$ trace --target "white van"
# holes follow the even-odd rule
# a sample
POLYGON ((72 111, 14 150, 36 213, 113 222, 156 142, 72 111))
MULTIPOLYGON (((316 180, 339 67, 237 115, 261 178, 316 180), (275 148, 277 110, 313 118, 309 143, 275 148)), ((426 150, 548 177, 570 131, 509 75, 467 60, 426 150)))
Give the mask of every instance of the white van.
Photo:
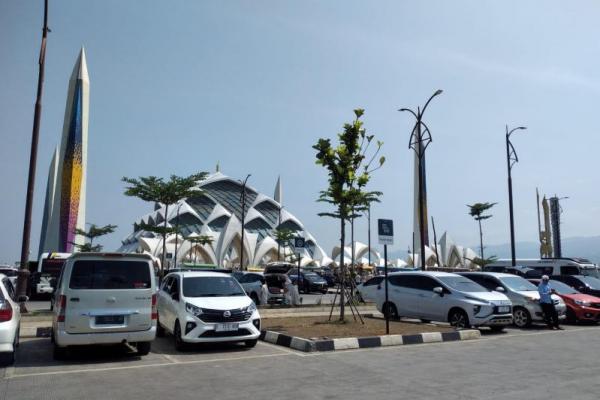
POLYGON ((157 314, 156 307, 156 283, 151 256, 140 254, 104 253, 76 253, 67 260, 58 281, 54 301, 52 336, 55 359, 64 358, 67 346, 102 344, 130 343, 136 346, 140 355, 146 355, 150 350, 150 343, 155 339, 157 314))
MULTIPOLYGON (((545 275, 582 275, 600 278, 600 273, 597 265, 586 259, 580 258, 546 258, 544 259, 516 259, 516 265, 533 269, 545 275)), ((494 270, 493 267, 507 267, 512 265, 512 260, 508 259, 501 259, 486 265, 485 271, 496 272, 500 272, 494 270)))

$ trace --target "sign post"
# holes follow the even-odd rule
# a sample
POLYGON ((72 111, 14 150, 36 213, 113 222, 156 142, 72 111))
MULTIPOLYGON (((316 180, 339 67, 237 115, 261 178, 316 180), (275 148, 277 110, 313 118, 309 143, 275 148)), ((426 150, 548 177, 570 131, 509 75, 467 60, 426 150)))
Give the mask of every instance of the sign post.
POLYGON ((387 247, 388 244, 393 244, 393 221, 385 219, 378 219, 378 228, 379 244, 384 245, 384 258, 385 292, 385 300, 383 310, 385 318, 386 324, 386 334, 389 334, 389 317, 390 311, 388 303, 388 270, 387 247))
POLYGON ((305 247, 305 239, 301 237, 297 237, 295 238, 294 239, 294 246, 298 261, 297 280, 298 293, 300 293, 300 279, 301 257, 301 252, 305 247))

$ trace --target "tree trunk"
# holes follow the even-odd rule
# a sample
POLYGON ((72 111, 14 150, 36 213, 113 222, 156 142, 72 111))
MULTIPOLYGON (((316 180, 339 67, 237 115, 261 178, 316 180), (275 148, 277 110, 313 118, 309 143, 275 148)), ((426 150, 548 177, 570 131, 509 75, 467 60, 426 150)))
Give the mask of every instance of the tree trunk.
POLYGON ((479 223, 480 237, 480 247, 481 259, 484 260, 484 256, 483 241, 482 228, 481 224, 481 220, 479 220, 478 223, 479 223))
POLYGON ((345 233, 345 219, 340 217, 341 225, 341 237, 340 241, 341 245, 340 258, 340 275, 341 275, 340 279, 341 285, 340 300, 340 315, 339 320, 343 322, 345 319, 345 295, 344 297, 345 290, 345 286, 346 270, 344 262, 345 233))
POLYGON ((161 277, 164 276, 165 265, 166 259, 166 237, 167 233, 166 232, 167 226, 168 208, 168 204, 165 204, 165 208, 164 223, 163 225, 164 229, 162 233, 163 239, 163 247, 161 265, 161 277))

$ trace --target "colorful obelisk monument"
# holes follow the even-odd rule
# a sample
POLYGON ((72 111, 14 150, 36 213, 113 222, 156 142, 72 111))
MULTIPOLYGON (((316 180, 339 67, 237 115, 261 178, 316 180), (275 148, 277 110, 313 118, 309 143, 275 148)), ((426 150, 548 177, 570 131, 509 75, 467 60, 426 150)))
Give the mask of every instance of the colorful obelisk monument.
POLYGON ((89 105, 89 80, 84 49, 82 48, 72 73, 69 83, 62 137, 57 159, 52 163, 48 183, 49 187, 46 193, 46 207, 42 224, 47 229, 40 234, 43 241, 40 245, 44 252, 73 252, 73 243, 83 244, 83 237, 74 234, 76 228, 85 229, 86 176, 89 105))

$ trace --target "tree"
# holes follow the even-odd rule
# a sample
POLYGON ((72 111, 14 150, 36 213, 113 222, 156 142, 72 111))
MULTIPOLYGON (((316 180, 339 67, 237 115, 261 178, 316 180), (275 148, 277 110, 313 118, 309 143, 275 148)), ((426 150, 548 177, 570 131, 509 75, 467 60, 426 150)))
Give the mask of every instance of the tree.
POLYGON ((469 259, 472 263, 478 266, 482 269, 488 264, 493 263, 497 261, 497 257, 496 256, 492 256, 484 259, 477 257, 473 259, 469 259))
MULTIPOLYGON (((289 245, 290 241, 295 237, 295 232, 287 228, 280 228, 278 227, 275 232, 276 242, 281 246, 283 246, 284 258, 285 261, 285 250, 289 245)), ((281 255, 278 250, 278 261, 281 260, 281 255)))
POLYGON ((136 197, 144 201, 162 204, 165 208, 163 228, 160 234, 163 240, 163 249, 162 253, 160 273, 163 274, 166 255, 166 237, 168 233, 167 224, 169 206, 178 202, 181 200, 201 192, 196 186, 199 181, 205 179, 207 173, 201 172, 185 177, 180 177, 173 174, 167 182, 162 178, 154 176, 135 178, 122 177, 122 181, 127 184, 124 194, 127 196, 136 197))
POLYGON ((90 241, 83 244, 79 244, 72 242, 71 243, 76 247, 79 252, 98 252, 102 251, 103 247, 102 245, 94 245, 93 242, 96 238, 115 232, 113 231, 118 227, 115 225, 111 225, 111 224, 100 227, 94 224, 90 224, 88 231, 77 228, 74 230, 74 234, 83 236, 90 241))
MULTIPOLYGON (((184 239, 186 240, 193 244, 198 244, 203 246, 207 244, 212 244, 214 240, 213 236, 207 235, 203 235, 199 236, 189 236, 184 239)), ((194 264, 196 264, 197 258, 197 248, 198 247, 194 248, 194 264)))
MULTIPOLYGON (((334 212, 321 212, 317 215, 335 218, 340 220, 340 246, 341 250, 340 255, 341 285, 343 289, 345 284, 346 270, 344 262, 345 230, 345 224, 358 210, 366 208, 370 202, 379 201, 380 192, 370 191, 365 190, 372 172, 380 168, 385 163, 385 156, 379 158, 377 167, 371 167, 383 144, 380 140, 376 142, 376 148, 368 159, 366 154, 374 139, 374 135, 367 135, 360 118, 364 113, 363 109, 354 110, 355 118, 353 122, 344 125, 343 132, 338 134, 339 143, 337 147, 333 147, 330 139, 321 138, 313 148, 317 151, 316 158, 316 164, 321 165, 328 171, 328 188, 321 192, 317 201, 328 203, 334 206, 334 212)), ((342 289, 340 297, 340 321, 344 321, 345 306, 344 291, 342 289)))
POLYGON ((484 215, 485 212, 498 203, 489 203, 476 203, 472 205, 467 205, 469 208, 469 215, 473 217, 477 221, 479 225, 480 239, 480 251, 481 259, 485 260, 484 254, 483 239, 482 226, 481 221, 492 217, 492 215, 484 215))

